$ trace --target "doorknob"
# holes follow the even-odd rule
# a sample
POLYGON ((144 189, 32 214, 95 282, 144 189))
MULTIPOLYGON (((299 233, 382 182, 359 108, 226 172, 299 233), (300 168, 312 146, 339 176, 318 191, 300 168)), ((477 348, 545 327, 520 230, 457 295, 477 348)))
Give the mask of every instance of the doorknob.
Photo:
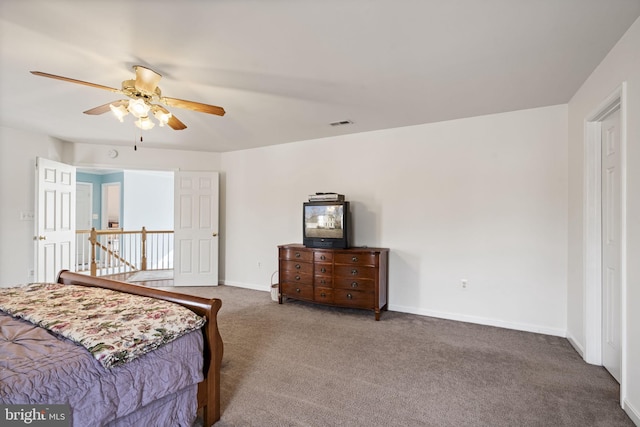
MULTIPOLYGON (((46 240, 46 236, 38 236, 37 239, 40 240, 46 240)), ((34 239, 35 241, 35 238, 34 239)))
POLYGON ((218 235, 218 233, 214 232, 212 233, 212 237, 217 237, 218 235))

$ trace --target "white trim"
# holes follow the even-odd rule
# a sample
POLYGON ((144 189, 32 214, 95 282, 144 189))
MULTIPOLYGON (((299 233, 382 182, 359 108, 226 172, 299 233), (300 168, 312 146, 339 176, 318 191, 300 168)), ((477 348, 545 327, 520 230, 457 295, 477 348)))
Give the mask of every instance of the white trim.
MULTIPOLYGON (((628 286, 627 279, 627 175, 627 127, 626 82, 623 82, 620 90, 620 123, 621 129, 620 133, 621 141, 620 145, 621 153, 621 224, 621 327, 621 383, 620 398, 621 402, 627 402, 627 365, 628 361, 627 352, 628 345, 627 340, 627 290, 628 286)), ((636 425, 640 425, 637 417, 636 419, 636 425)))
POLYGON ((567 339, 571 345, 582 358, 584 359, 585 355, 584 349, 583 347, 571 334, 567 333, 567 339))
MULTIPOLYGON (((541 327, 536 325, 504 321, 502 320, 473 316, 463 315, 456 313, 450 313, 419 309, 414 307, 410 307, 394 305, 389 305, 389 310, 394 311, 425 316, 450 320, 458 321, 502 328, 562 337, 566 338, 566 330, 554 328, 541 327)), ((221 281, 222 285, 261 291, 270 292, 270 286, 225 281, 221 281)))
POLYGON ((118 219, 119 227, 117 228, 122 228, 122 200, 123 196, 122 189, 122 183, 118 181, 116 182, 107 182, 101 184, 101 223, 100 227, 107 230, 109 221, 108 217, 109 199, 109 194, 107 188, 110 187, 118 187, 118 219))
POLYGON ((626 400, 627 378, 627 312, 626 308, 627 294, 627 219, 626 215, 627 185, 627 124, 626 81, 619 86, 585 119, 584 212, 584 303, 585 347, 584 360, 588 363, 602 365, 602 288, 601 265, 601 199, 600 188, 601 166, 601 128, 600 121, 617 108, 620 109, 621 196, 621 322, 621 370, 620 401, 623 405, 626 400))
POLYGON ((232 282, 223 280, 219 282, 222 285, 230 286, 247 289, 269 292, 271 291, 271 286, 269 285, 262 285, 236 282, 232 282))
POLYGON ((633 407, 629 401, 625 399, 623 402, 622 407, 623 409, 631 419, 633 423, 637 426, 640 426, 640 411, 633 407))
POLYGON ((457 313, 451 313, 420 309, 414 307, 410 307, 394 305, 389 305, 389 310, 438 318, 490 326, 522 331, 562 337, 566 337, 566 330, 562 329, 544 327, 536 325, 514 322, 510 322, 502 320, 482 317, 465 315, 457 313))

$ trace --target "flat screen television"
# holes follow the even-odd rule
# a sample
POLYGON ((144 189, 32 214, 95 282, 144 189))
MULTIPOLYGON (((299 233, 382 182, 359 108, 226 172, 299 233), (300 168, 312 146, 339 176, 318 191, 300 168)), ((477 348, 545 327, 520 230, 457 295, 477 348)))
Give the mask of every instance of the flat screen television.
POLYGON ((349 216, 349 202, 344 201, 340 202, 328 201, 303 202, 303 243, 305 247, 318 248, 349 248, 350 223, 349 216))

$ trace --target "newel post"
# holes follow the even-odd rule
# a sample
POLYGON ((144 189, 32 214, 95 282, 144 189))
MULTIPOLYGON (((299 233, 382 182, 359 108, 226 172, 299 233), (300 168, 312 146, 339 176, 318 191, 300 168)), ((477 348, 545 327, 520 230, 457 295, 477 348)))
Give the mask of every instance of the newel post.
POLYGON ((143 225, 142 230, 142 235, 141 239, 142 247, 141 256, 142 254, 141 265, 141 270, 146 270, 147 268, 146 246, 146 242, 147 232, 145 227, 143 225))
POLYGON ((88 239, 91 243, 91 257, 90 272, 91 276, 97 276, 96 252, 96 247, 97 235, 95 227, 92 227, 91 230, 89 239, 88 239))

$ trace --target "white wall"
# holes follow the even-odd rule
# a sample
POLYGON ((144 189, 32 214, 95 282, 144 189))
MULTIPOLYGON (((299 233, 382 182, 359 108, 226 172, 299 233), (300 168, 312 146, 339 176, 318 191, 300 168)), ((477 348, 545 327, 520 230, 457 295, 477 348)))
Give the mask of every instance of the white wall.
POLYGON ((626 100, 627 114, 626 145, 626 198, 627 238, 626 301, 626 332, 627 348, 625 353, 626 365, 623 369, 622 390, 625 410, 634 420, 636 424, 640 424, 640 309, 640 257, 640 91, 640 20, 637 20, 569 102, 569 222, 568 251, 569 267, 568 290, 568 336, 579 346, 585 347, 584 266, 583 254, 584 152, 584 122, 616 88, 626 81, 627 96, 626 100))
POLYGON ((173 230, 174 218, 174 181, 173 172, 159 171, 137 171, 125 170, 124 174, 123 203, 123 222, 127 230, 139 230, 144 226, 148 230, 173 230))
POLYGON ((47 136, 0 127, 0 286, 9 286, 27 283, 34 279, 28 273, 34 269, 34 241, 35 226, 33 220, 20 220, 21 212, 34 213, 35 203, 35 157, 42 157, 57 161, 62 161, 63 143, 47 136))
POLYGON ((268 290, 272 273, 277 269, 277 245, 301 241, 302 204, 309 194, 319 191, 343 193, 351 203, 356 245, 390 247, 390 309, 509 327, 564 336, 566 330, 567 140, 567 106, 556 106, 543 108, 323 139, 222 154, 224 222, 221 245, 224 249, 224 283, 268 290), (468 279, 468 289, 462 290, 461 279, 468 279))

